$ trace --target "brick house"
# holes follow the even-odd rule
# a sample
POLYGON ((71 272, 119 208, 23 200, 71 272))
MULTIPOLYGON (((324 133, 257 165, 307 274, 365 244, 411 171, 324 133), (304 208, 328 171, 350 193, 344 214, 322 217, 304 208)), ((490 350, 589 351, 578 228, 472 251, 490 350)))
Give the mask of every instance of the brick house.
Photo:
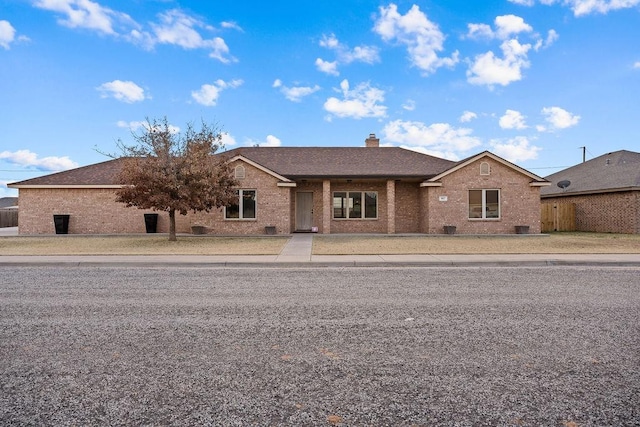
MULTIPOLYGON (((378 138, 371 134, 363 147, 244 147, 217 154, 225 157, 239 182, 237 204, 210 213, 200 212, 176 217, 177 232, 188 233, 194 225, 204 226, 210 234, 244 235, 263 234, 267 230, 282 234, 310 231, 321 233, 415 233, 442 234, 447 226, 454 226, 460 234, 514 234, 516 226, 528 226, 531 233, 540 233, 540 188, 549 185, 547 181, 487 151, 458 162, 443 159, 396 147, 380 147, 378 138)), ((19 230, 21 234, 53 233, 53 214, 69 214, 69 233, 79 234, 108 233, 144 233, 143 211, 116 203, 114 192, 119 186, 115 179, 122 161, 117 159, 11 184, 10 187, 19 189, 21 208, 19 230)), ((168 213, 159 214, 158 232, 168 232, 168 213)))
POLYGON ((545 178, 553 184, 541 190, 542 205, 554 204, 559 205, 573 204, 575 212, 575 227, 576 231, 640 234, 640 153, 624 150, 620 150, 603 155, 553 174, 545 178))

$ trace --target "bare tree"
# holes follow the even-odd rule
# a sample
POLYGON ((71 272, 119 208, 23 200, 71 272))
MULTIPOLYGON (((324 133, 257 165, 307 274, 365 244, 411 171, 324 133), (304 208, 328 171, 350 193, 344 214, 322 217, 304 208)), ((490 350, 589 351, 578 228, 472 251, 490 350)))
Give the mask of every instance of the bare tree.
POLYGON ((175 218, 176 212, 185 215, 189 212, 207 211, 237 203, 237 194, 234 188, 237 184, 225 160, 213 154, 222 147, 221 134, 215 127, 202 122, 201 129, 196 131, 190 123, 183 133, 173 131, 166 118, 160 120, 148 120, 144 130, 133 134, 135 144, 127 145, 118 139, 118 148, 122 151, 123 165, 117 180, 124 186, 116 191, 116 201, 125 203, 127 207, 134 207, 168 212, 170 221, 169 240, 176 241, 176 233, 175 218))

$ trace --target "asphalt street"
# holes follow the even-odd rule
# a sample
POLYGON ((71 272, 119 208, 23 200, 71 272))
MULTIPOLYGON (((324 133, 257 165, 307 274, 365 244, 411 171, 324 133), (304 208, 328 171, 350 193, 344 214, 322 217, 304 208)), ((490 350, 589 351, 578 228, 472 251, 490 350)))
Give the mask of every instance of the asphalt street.
POLYGON ((0 425, 127 425, 304 426, 327 425, 358 426, 631 426, 640 425, 640 267, 448 267, 198 268, 2 266, 0 277, 0 425))

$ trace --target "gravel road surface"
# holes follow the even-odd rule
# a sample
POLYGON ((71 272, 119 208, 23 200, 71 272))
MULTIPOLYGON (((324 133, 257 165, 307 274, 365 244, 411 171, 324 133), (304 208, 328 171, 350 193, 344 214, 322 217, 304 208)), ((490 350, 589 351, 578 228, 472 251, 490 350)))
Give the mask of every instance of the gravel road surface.
POLYGON ((72 425, 359 426, 640 426, 640 268, 545 267, 541 268, 307 268, 297 269, 223 268, 3 267, 0 272, 0 425, 72 425))

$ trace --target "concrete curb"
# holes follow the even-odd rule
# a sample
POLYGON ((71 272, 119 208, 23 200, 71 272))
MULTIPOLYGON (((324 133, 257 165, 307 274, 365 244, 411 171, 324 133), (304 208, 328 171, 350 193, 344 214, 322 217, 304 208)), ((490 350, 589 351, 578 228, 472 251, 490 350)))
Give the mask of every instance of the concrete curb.
POLYGON ((5 267, 103 267, 136 268, 160 268, 164 267, 181 268, 269 268, 294 269, 317 268, 338 268, 357 267, 361 268, 380 267, 434 268, 457 267, 537 267, 580 266, 625 267, 640 268, 640 260, 584 260, 576 259, 572 260, 554 259, 524 260, 466 260, 462 259, 445 261, 364 261, 350 260, 325 262, 321 261, 292 262, 224 260, 214 261, 174 261, 141 259, 129 260, 93 260, 86 257, 78 257, 74 259, 58 260, 50 258, 45 260, 41 258, 28 260, 23 259, 17 260, 4 259, 0 256, 0 268, 5 267))

